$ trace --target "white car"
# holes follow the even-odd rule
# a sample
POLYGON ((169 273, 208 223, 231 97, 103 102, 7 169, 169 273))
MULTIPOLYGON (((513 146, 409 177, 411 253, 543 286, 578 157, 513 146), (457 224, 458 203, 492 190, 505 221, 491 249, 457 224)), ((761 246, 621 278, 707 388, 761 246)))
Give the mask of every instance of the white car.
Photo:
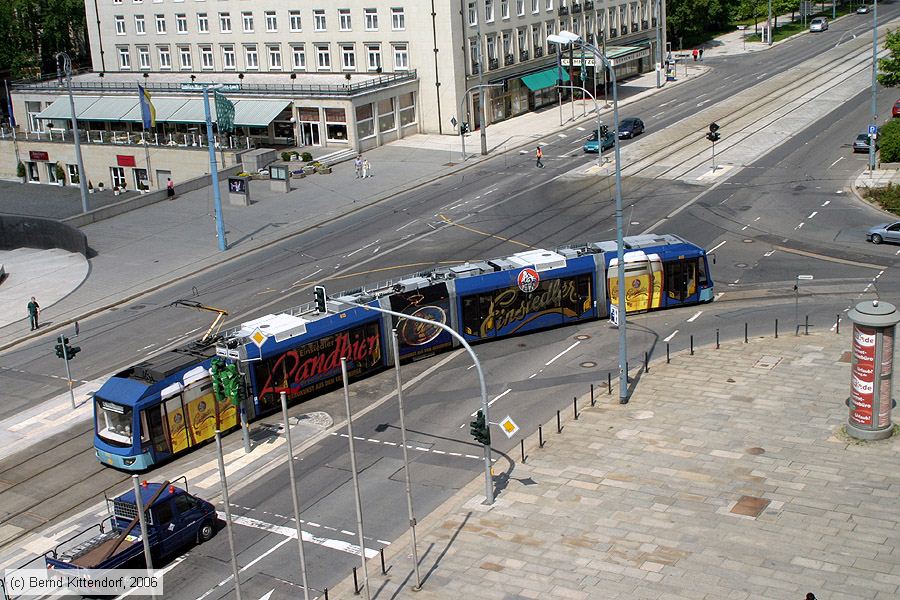
POLYGON ((865 14, 869 13, 869 6, 864 4, 858 7, 856 11, 857 14, 865 14))
POLYGON ((810 25, 809 32, 820 32, 828 30, 828 20, 824 17, 817 17, 811 20, 810 25))

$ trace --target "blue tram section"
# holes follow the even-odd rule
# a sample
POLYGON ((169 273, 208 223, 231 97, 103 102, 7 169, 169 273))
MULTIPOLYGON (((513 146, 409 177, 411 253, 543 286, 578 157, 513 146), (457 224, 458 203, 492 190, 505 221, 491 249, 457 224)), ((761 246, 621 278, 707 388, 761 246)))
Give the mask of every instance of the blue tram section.
MULTIPOLYGON (((387 309, 451 326, 473 344, 563 325, 607 317, 618 296, 618 266, 615 242, 599 242, 545 250, 531 250, 500 258, 434 269, 368 287, 331 295, 326 315, 318 313, 312 304, 247 321, 208 344, 198 342, 154 357, 116 374, 97 393, 94 404, 96 456, 103 464, 130 471, 142 471, 212 439, 216 430, 229 431, 254 418, 280 410, 280 393, 286 393, 289 402, 298 402, 338 387, 342 382, 341 357, 346 358, 349 379, 358 380, 392 365, 391 330, 397 330, 401 362, 415 360, 453 348, 458 343, 442 328, 349 305, 345 302, 387 309), (238 406, 214 393, 209 365, 215 356, 238 365, 244 400, 238 406)), ((627 314, 712 301, 714 292, 706 251, 675 235, 626 236, 624 263, 627 314)))

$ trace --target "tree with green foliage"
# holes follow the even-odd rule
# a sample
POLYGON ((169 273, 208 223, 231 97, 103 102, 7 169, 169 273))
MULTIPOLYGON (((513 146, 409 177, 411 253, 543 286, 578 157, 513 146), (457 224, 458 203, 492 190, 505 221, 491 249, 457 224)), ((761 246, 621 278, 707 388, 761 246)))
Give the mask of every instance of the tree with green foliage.
POLYGON ((675 47, 689 47, 708 38, 706 32, 720 31, 725 29, 730 20, 736 0, 668 0, 666 5, 667 35, 675 47))
POLYGON ((900 120, 891 120, 879 128, 878 141, 881 162, 900 162, 900 120))
POLYGON ((56 73, 55 53, 66 51, 75 65, 85 62, 89 55, 86 31, 85 4, 80 0, 0 0, 0 30, 3 34, 3 41, 0 45, 0 70, 10 69, 13 78, 56 73))
POLYGON ((879 59, 878 64, 878 83, 886 87, 895 87, 900 86, 900 31, 888 31, 885 37, 884 47, 890 52, 889 56, 879 59))

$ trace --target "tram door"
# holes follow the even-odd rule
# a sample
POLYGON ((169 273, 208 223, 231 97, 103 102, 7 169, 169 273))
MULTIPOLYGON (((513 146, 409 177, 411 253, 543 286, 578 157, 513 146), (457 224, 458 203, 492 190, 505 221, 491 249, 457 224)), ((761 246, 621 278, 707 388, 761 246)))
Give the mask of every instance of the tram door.
POLYGON ((182 404, 181 386, 178 386, 178 391, 164 401, 167 428, 168 428, 172 452, 176 453, 188 448, 190 444, 188 434, 187 424, 184 408, 182 404))
MULTIPOLYGON (((642 312, 655 309, 660 307, 662 287, 662 263, 660 257, 656 254, 647 255, 642 250, 625 253, 625 271, 626 313, 642 312)), ((612 258, 607 271, 607 284, 610 302, 616 304, 618 297, 618 258, 612 258)))
POLYGON ((664 264, 665 284, 665 306, 675 306, 683 304, 699 302, 699 294, 697 282, 697 258, 669 261, 664 264))

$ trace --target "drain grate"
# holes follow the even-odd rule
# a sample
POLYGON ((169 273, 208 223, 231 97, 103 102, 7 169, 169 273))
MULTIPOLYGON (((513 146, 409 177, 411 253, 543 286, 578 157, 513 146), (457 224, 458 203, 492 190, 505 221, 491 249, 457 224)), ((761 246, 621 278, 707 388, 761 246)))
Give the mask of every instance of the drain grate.
POLYGON ((763 498, 750 496, 742 496, 730 511, 735 514, 756 518, 764 511, 771 501, 763 498))
POLYGON ((783 359, 783 357, 780 357, 768 355, 763 355, 756 363, 753 368, 766 369, 771 370, 780 363, 783 359))

